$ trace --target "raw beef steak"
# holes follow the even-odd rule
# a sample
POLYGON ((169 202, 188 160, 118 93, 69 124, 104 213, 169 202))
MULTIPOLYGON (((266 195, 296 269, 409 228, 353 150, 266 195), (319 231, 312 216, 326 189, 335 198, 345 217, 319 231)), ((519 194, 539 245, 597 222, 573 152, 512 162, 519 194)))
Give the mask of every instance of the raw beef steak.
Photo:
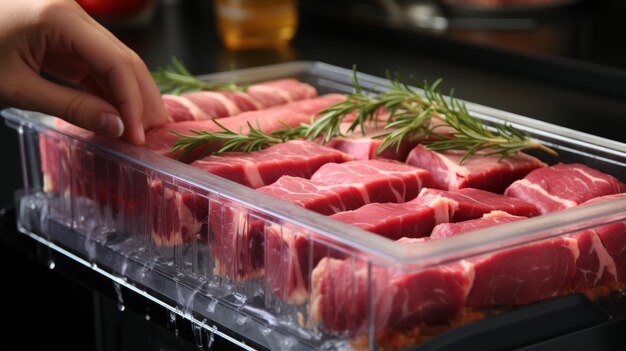
POLYGON ((546 166, 542 161, 523 153, 519 153, 514 157, 501 160, 498 155, 487 156, 484 151, 465 159, 461 165, 460 162, 465 153, 464 151, 456 150, 441 152, 432 151, 420 144, 413 149, 407 158, 406 162, 417 167, 423 168, 432 172, 435 183, 433 187, 445 190, 456 190, 471 187, 498 193, 502 193, 512 182, 521 178, 534 169, 546 166))
POLYGON ((329 163, 339 163, 352 160, 352 156, 310 141, 294 140, 288 142, 275 145, 263 150, 252 152, 229 152, 205 157, 193 162, 192 166, 252 188, 257 188, 271 184, 283 175, 287 175, 304 178, 308 178, 324 164, 329 163))
POLYGON ((298 100, 313 98, 317 95, 316 89, 310 85, 293 79, 283 79, 250 85, 245 92, 215 91, 203 91, 187 93, 180 95, 170 95, 166 94, 162 96, 166 108, 169 114, 169 122, 174 122, 202 120, 232 116, 248 111, 260 110, 298 100))
MULTIPOLYGON (((475 275, 471 289, 467 297, 467 307, 482 307, 506 305, 521 305, 570 292, 570 284, 576 271, 576 259, 580 256, 576 240, 568 237, 557 237, 501 250, 465 260, 473 265, 475 275)), ((500 211, 495 211, 478 219, 463 222, 441 224, 434 228, 430 239, 441 239, 500 224, 522 220, 526 217, 513 216, 500 211)))
MULTIPOLYGON (((296 101, 262 110, 245 112, 234 116, 216 119, 221 125, 233 131, 245 134, 249 132, 248 122, 254 127, 268 133, 287 127, 296 127, 303 123, 310 123, 319 111, 335 103, 345 100, 345 96, 338 94, 329 94, 314 98, 296 101)), ((204 131, 218 131, 223 130, 211 120, 199 120, 197 121, 187 121, 176 123, 169 123, 163 126, 150 130, 146 135, 145 147, 157 153, 174 158, 180 153, 171 153, 171 149, 179 136, 171 132, 173 131, 183 134, 192 134, 189 130, 204 131)), ((206 147, 198 147, 191 156, 184 161, 195 161, 206 147)))
POLYGON ((479 189, 469 188, 464 188, 454 191, 448 191, 436 189, 424 189, 420 192, 419 197, 440 196, 455 201, 457 204, 456 208, 452 215, 450 222, 457 222, 479 218, 484 214, 497 210, 503 211, 513 215, 532 217, 540 214, 534 205, 519 199, 498 194, 479 189))
POLYGON ((580 164, 564 164, 560 163, 550 167, 535 170, 523 178, 510 185, 505 191, 505 195, 518 198, 534 204, 542 214, 559 211, 570 208, 596 197, 626 192, 626 185, 612 176, 580 164))

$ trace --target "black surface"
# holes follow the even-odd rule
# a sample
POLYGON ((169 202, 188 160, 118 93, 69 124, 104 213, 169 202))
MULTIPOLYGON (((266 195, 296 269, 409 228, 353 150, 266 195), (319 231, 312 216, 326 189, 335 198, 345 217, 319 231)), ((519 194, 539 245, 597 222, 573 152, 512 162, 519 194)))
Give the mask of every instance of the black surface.
MULTIPOLYGON (((590 1, 575 7, 569 13, 542 20, 556 37, 543 46, 539 29, 513 32, 455 31, 441 35, 382 25, 375 19, 363 20, 359 11, 349 13, 350 5, 330 13, 312 5, 313 1, 304 1, 299 31, 292 45, 285 49, 231 52, 222 47, 216 35, 209 2, 187 0, 161 6, 148 26, 132 28, 110 27, 119 38, 141 55, 151 70, 163 66, 175 55, 197 74, 296 60, 321 61, 350 69, 355 63, 359 71, 379 76, 390 70, 428 80, 444 78, 444 90, 454 88, 456 97, 601 136, 625 142, 626 136, 621 126, 626 115, 626 100, 619 94, 626 91, 626 85, 620 85, 626 60, 618 42, 624 32, 621 28, 624 3, 618 0, 590 1), (490 39, 479 43, 476 38, 490 39)), ((0 239, 0 270, 4 279, 3 297, 11 325, 4 333, 20 341, 18 349, 39 349, 56 346, 68 350, 89 350, 94 344, 93 299, 91 290, 29 258, 37 254, 33 245, 19 250, 0 239)), ((13 202, 13 192, 22 185, 16 131, 0 126, 3 171, 0 189, 0 205, 13 202)), ((2 240, 15 235, 11 228, 1 227, 2 240)), ((110 282, 105 282, 107 291, 113 294, 110 282)), ((616 323, 613 331, 624 325, 616 323)), ((603 334, 595 334, 601 341, 603 334)))
POLYGON ((559 337, 539 343, 520 349, 520 351, 543 351, 560 350, 583 351, 589 350, 600 351, 617 351, 626 349, 626 338, 624 338, 624 332, 626 329, 626 319, 621 319, 594 326, 575 332, 563 335, 559 337))
POLYGON ((33 240, 15 233, 14 211, 5 212, 7 208, 0 210, 0 232, 2 236, 0 243, 0 269, 3 281, 1 297, 3 306, 2 311, 5 323, 0 349, 5 350, 41 350, 48 349, 71 350, 95 350, 94 311, 92 307, 92 289, 80 284, 60 273, 58 268, 50 269, 46 266, 47 262, 57 262, 55 254, 35 245, 33 240))
POLYGON ((464 327, 455 329, 437 336, 410 351, 459 350, 473 350, 477 349, 488 351, 517 349, 529 345, 551 339, 589 327, 593 327, 608 322, 608 317, 604 314, 588 299, 584 295, 573 294, 544 301, 515 309, 504 314, 478 321, 464 327), (488 344, 484 340, 489 340, 488 344))

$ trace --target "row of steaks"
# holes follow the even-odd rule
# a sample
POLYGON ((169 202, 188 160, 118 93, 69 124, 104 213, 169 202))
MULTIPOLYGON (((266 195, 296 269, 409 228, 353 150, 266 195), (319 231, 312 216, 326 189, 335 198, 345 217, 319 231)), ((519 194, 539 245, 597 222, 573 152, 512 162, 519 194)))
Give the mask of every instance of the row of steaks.
MULTIPOLYGON (((103 166, 91 152, 44 135, 39 139, 46 191, 88 197, 127 215, 144 211, 153 242, 161 246, 182 245, 197 241, 209 243, 214 259, 214 273, 237 282, 261 279, 271 294, 291 304, 307 304, 310 320, 328 331, 356 335, 365 333, 371 320, 377 330, 399 330, 416 325, 445 323, 466 307, 476 308, 505 305, 519 305, 574 291, 586 291, 600 287, 619 291, 626 282, 626 226, 624 222, 567 234, 415 272, 393 270, 352 256, 349 249, 308 232, 263 219, 242 207, 180 189, 158 177, 149 177, 139 172, 123 175, 124 170, 103 166)), ((184 161, 197 168, 353 226, 397 241, 399 245, 422 245, 475 230, 626 195, 626 187, 620 180, 581 164, 547 164, 523 152, 508 160, 479 153, 461 163, 462 151, 434 152, 415 141, 378 155, 375 151, 381 141, 356 132, 322 145, 315 142, 295 140, 250 153, 233 152, 201 157, 202 147, 195 150, 184 161)), ((249 123, 266 132, 310 122, 319 111, 346 98, 340 94, 320 95, 308 84, 288 79, 253 85, 245 92, 203 92, 163 97, 173 122, 147 132, 146 148, 168 157, 180 156, 170 151, 177 136, 170 131, 219 130, 212 119, 217 118, 221 125, 244 134, 249 131, 249 123)), ((89 133, 59 121, 58 128, 89 138, 89 133)))

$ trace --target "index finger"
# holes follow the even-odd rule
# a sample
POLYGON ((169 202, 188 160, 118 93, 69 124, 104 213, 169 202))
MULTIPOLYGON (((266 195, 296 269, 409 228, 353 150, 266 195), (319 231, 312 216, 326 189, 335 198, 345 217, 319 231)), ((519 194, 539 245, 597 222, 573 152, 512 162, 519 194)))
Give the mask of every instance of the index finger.
POLYGON ((61 29, 59 33, 63 34, 56 38, 64 51, 75 54, 80 60, 86 63, 94 76, 106 85, 107 91, 111 94, 112 101, 124 123, 125 129, 124 138, 135 144, 142 144, 145 140, 142 120, 144 113, 143 99, 141 93, 135 68, 137 57, 129 50, 124 50, 89 23, 77 31, 75 25, 66 20, 60 23, 61 29))

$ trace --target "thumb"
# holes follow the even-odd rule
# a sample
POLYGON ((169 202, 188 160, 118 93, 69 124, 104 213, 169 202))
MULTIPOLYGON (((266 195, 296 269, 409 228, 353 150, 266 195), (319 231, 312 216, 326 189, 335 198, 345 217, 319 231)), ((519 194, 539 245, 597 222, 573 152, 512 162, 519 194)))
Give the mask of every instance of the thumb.
POLYGON ((116 138, 121 136, 124 131, 124 125, 116 109, 104 99, 92 94, 53 83, 31 71, 27 71, 22 82, 28 82, 28 87, 16 88, 20 93, 18 98, 14 100, 14 105, 19 108, 32 109, 58 117, 78 126, 106 136, 116 138))

